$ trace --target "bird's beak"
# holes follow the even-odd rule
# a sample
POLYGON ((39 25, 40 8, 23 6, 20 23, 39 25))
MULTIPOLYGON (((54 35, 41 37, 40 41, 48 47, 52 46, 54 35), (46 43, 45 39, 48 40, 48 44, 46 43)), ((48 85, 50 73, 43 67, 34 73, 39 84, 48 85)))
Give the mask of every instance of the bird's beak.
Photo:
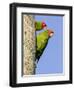
POLYGON ((44 30, 47 30, 47 24, 44 28, 44 30))
POLYGON ((50 35, 51 38, 54 34, 54 32, 51 32, 50 35))
POLYGON ((48 34, 50 38, 51 37, 54 35, 54 32, 51 30, 48 30, 48 34))

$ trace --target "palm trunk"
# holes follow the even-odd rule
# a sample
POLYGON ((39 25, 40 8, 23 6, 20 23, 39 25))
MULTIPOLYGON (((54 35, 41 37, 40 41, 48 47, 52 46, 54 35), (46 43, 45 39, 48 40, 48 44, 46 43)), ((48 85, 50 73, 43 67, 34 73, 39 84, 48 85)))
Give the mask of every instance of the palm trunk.
POLYGON ((31 75, 35 74, 35 55, 36 49, 35 48, 36 46, 35 39, 36 41, 35 36, 35 25, 34 16, 32 15, 28 15, 24 14, 23 17, 23 75, 31 75))

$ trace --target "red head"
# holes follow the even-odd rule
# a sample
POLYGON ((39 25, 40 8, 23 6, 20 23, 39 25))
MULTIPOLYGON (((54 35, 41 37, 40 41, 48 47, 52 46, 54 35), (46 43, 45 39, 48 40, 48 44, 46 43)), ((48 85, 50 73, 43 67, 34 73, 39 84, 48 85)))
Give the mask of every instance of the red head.
POLYGON ((49 29, 48 32, 48 36, 51 37, 53 36, 54 32, 53 31, 49 29))
POLYGON ((43 28, 47 26, 45 22, 42 22, 42 28, 43 28))

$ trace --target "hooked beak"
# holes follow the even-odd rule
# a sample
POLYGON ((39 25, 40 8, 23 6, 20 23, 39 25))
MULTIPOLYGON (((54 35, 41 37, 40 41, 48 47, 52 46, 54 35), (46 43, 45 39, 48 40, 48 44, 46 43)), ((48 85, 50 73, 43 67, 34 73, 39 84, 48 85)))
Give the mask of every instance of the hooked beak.
POLYGON ((51 32, 50 35, 51 38, 54 34, 54 32, 51 32))
POLYGON ((42 29, 47 30, 47 28, 48 30, 47 25, 42 29))
POLYGON ((51 30, 48 30, 48 34, 50 38, 51 37, 54 35, 54 32, 51 30))

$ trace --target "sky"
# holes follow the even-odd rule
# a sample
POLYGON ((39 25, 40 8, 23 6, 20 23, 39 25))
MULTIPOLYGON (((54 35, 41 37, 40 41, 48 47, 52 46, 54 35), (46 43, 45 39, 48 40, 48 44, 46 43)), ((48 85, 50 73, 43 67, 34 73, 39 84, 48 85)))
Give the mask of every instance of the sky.
MULTIPOLYGON (((48 42, 48 44, 39 60, 38 65, 37 63, 36 74, 51 74, 62 73, 63 71, 63 16, 57 16, 51 15, 47 16, 43 15, 35 15, 35 20, 38 21, 43 21, 47 24, 48 28, 53 30, 54 32, 54 33, 53 37, 50 38, 48 42)), ((38 33, 42 32, 41 30, 40 32, 36 32, 38 33)))

